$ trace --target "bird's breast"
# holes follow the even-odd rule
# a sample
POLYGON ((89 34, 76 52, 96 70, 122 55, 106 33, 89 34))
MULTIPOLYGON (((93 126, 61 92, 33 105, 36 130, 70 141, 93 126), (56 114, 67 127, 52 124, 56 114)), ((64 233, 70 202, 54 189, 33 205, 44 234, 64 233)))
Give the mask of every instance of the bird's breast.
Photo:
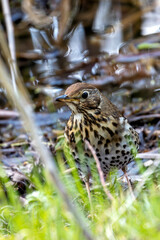
POLYGON ((136 132, 130 125, 127 120, 123 117, 116 119, 111 116, 106 118, 106 117, 96 119, 95 122, 95 117, 91 117, 91 116, 87 118, 84 114, 71 115, 71 116, 68 122, 66 130, 66 136, 72 150, 77 158, 77 145, 80 140, 83 144, 84 155, 91 157, 92 155, 90 151, 89 151, 84 143, 84 140, 88 140, 92 146, 95 150, 101 164, 102 169, 104 173, 108 172, 110 168, 115 167, 121 168, 123 166, 127 165, 131 161, 132 161, 134 157, 132 151, 135 147, 136 150, 138 147, 138 136, 136 132))

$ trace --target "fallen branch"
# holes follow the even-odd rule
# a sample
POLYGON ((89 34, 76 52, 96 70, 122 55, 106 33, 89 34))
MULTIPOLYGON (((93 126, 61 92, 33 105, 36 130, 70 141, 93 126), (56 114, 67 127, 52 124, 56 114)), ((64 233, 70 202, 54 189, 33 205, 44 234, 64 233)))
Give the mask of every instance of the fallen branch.
POLYGON ((160 120, 160 114, 151 114, 149 115, 143 115, 135 117, 129 118, 128 117, 129 122, 135 122, 141 120, 150 119, 155 118, 159 118, 160 120))
POLYGON ((4 119, 8 118, 6 119, 10 118, 14 118, 19 117, 19 113, 15 111, 5 110, 0 110, 0 119, 4 119))

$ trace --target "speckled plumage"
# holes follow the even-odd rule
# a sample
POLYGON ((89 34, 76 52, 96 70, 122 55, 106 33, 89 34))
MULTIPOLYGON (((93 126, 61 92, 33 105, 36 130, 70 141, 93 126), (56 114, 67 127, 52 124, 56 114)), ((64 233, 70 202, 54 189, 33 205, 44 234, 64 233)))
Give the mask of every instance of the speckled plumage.
POLYGON ((57 98, 57 100, 66 102, 72 111, 72 113, 67 125, 65 132, 66 138, 68 142, 76 162, 81 173, 82 177, 86 177, 90 172, 92 163, 95 163, 91 153, 85 145, 84 140, 88 140, 95 150, 105 177, 112 168, 124 169, 127 165, 127 164, 133 160, 135 153, 138 148, 139 139, 137 133, 131 126, 128 122, 126 118, 124 118, 116 106, 111 103, 106 97, 102 95, 98 89, 91 85, 84 83, 77 83, 70 86, 62 97, 57 98), (80 154, 78 147, 78 143, 81 143, 84 153, 85 154, 80 154))

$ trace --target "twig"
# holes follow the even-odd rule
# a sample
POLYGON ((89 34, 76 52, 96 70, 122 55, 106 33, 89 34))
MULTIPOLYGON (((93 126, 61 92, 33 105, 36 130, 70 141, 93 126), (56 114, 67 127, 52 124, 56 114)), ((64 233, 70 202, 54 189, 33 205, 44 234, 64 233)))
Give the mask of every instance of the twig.
POLYGON ((154 118, 159 118, 160 120, 160 114, 152 114, 148 115, 143 115, 130 118, 128 118, 129 122, 133 122, 141 120, 149 119, 154 118))
POLYGON ((13 87, 15 92, 17 92, 16 81, 15 75, 16 71, 16 61, 15 44, 14 33, 13 26, 11 18, 10 8, 9 5, 9 1, 7 0, 2 0, 2 6, 4 14, 6 27, 7 31, 8 41, 9 47, 11 58, 11 62, 9 62, 12 79, 12 81, 13 87))
POLYGON ((103 173, 101 168, 100 163, 97 157, 96 153, 94 149, 91 145, 86 139, 85 142, 87 146, 91 152, 96 162, 96 164, 100 178, 101 183, 103 187, 104 191, 108 197, 111 201, 115 199, 113 197, 107 188, 105 182, 103 173))
POLYGON ((0 119, 3 119, 6 118, 4 119, 8 118, 6 119, 10 118, 14 118, 19 117, 19 113, 15 111, 7 110, 0 110, 0 119))

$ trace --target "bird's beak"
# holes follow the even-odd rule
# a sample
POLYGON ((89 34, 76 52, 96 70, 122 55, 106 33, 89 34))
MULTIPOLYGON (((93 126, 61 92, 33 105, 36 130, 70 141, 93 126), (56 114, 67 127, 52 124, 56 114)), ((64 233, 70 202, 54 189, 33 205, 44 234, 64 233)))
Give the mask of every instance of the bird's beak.
POLYGON ((58 97, 57 96, 56 101, 63 102, 71 102, 75 100, 74 98, 71 98, 66 95, 62 95, 58 97))

